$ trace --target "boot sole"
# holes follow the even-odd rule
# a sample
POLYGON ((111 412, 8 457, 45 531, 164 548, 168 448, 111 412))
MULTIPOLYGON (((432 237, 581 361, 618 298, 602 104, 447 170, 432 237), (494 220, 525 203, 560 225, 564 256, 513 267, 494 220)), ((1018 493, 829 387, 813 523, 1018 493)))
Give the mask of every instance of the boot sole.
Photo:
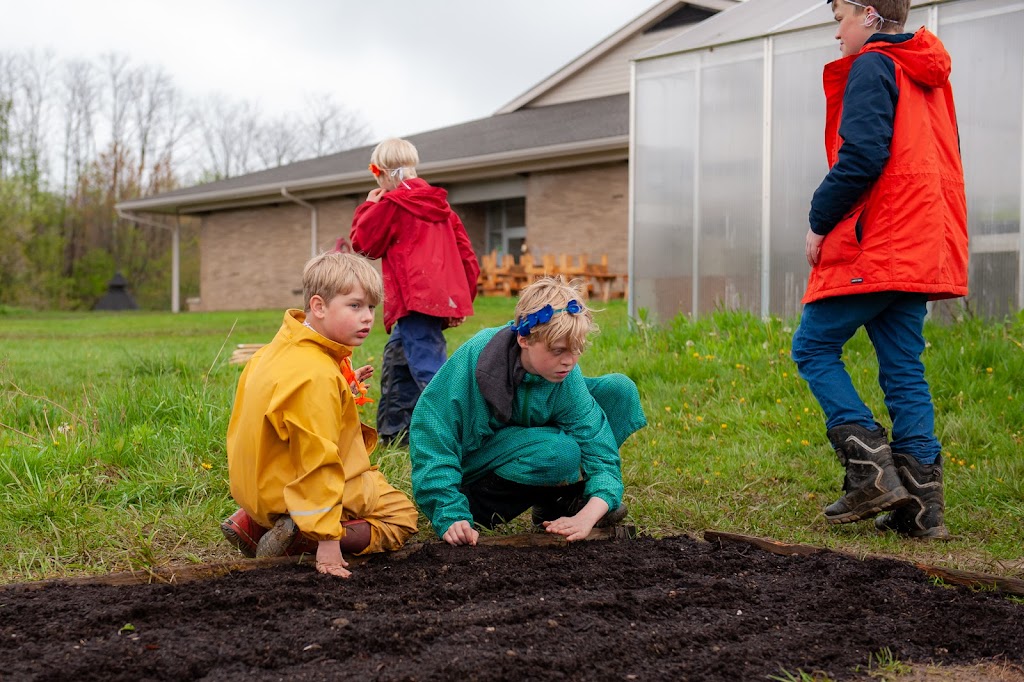
POLYGON ((221 528, 223 536, 228 542, 234 546, 245 556, 249 558, 256 558, 256 553, 254 548, 255 542, 250 544, 243 539, 239 532, 229 526, 222 525, 221 528))
POLYGON ((831 515, 825 514, 827 521, 831 524, 836 525, 855 522, 873 517, 882 512, 898 508, 911 500, 911 496, 904 486, 900 486, 883 495, 863 503, 855 509, 841 514, 831 515))
POLYGON ((299 531, 292 520, 288 519, 287 521, 279 521, 261 538, 257 545, 255 554, 256 558, 262 558, 284 556, 299 531))

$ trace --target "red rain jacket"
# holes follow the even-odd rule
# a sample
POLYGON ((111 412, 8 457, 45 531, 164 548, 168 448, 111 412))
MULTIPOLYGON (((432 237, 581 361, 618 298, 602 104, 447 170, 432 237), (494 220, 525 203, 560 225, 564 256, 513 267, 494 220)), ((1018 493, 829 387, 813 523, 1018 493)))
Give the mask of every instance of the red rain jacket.
POLYGON ((448 204, 446 189, 433 187, 419 177, 404 180, 405 185, 385 193, 379 202, 364 202, 355 211, 350 236, 353 249, 367 257, 381 260, 385 288, 384 321, 386 331, 390 332, 395 323, 411 311, 442 318, 466 317, 473 314, 472 302, 476 296, 479 264, 463 224, 448 204))
POLYGON ((857 106, 857 102, 844 102, 845 85, 854 60, 868 51, 876 50, 892 58, 899 90, 889 159, 877 180, 823 241, 820 263, 812 268, 803 302, 807 303, 829 297, 883 291, 926 292, 932 300, 967 295, 968 239, 964 179, 950 78, 951 60, 938 38, 923 28, 905 42, 869 42, 860 53, 826 64, 824 75, 826 102, 825 144, 830 169, 836 162, 843 142, 838 132, 844 106, 857 106))

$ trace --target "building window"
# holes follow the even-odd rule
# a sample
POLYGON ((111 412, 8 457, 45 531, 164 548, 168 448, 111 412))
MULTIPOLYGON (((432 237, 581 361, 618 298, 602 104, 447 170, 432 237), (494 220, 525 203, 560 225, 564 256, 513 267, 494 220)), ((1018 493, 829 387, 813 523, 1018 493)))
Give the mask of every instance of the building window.
POLYGON ((525 208, 525 198, 515 198, 491 202, 487 203, 486 216, 487 251, 496 251, 500 257, 505 254, 513 255, 517 263, 526 241, 525 208))

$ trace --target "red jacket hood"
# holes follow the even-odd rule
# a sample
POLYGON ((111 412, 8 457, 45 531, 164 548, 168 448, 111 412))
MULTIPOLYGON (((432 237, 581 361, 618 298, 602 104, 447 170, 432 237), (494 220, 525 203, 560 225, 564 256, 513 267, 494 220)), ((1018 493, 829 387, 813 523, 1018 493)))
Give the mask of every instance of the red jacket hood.
POLYGON ((951 71, 951 57, 937 37, 926 29, 920 28, 911 39, 902 42, 892 43, 885 41, 870 42, 863 50, 879 50, 892 59, 914 83, 928 89, 945 86, 948 82, 951 71))
POLYGON ((447 190, 431 186, 423 180, 416 178, 411 178, 404 181, 408 188, 401 186, 384 194, 381 201, 390 201, 395 203, 418 218, 430 222, 447 222, 451 209, 447 200, 447 190))

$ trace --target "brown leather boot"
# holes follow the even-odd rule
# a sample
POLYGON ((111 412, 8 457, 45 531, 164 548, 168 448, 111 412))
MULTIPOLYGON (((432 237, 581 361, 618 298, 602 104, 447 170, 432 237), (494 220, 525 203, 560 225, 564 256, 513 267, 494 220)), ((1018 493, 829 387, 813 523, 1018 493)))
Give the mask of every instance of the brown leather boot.
POLYGON ((829 430, 827 435, 846 471, 843 486, 844 496, 824 509, 827 521, 834 524, 849 523, 872 517, 882 511, 893 509, 907 503, 911 499, 893 465, 892 455, 884 428, 879 426, 873 431, 857 425, 848 424, 835 427, 829 430))
POLYGON ((940 540, 950 540, 950 534, 944 523, 944 496, 941 454, 932 465, 921 464, 915 457, 899 453, 893 453, 893 460, 901 480, 910 494, 910 500, 906 505, 875 519, 874 525, 878 530, 895 532, 914 538, 940 540))

